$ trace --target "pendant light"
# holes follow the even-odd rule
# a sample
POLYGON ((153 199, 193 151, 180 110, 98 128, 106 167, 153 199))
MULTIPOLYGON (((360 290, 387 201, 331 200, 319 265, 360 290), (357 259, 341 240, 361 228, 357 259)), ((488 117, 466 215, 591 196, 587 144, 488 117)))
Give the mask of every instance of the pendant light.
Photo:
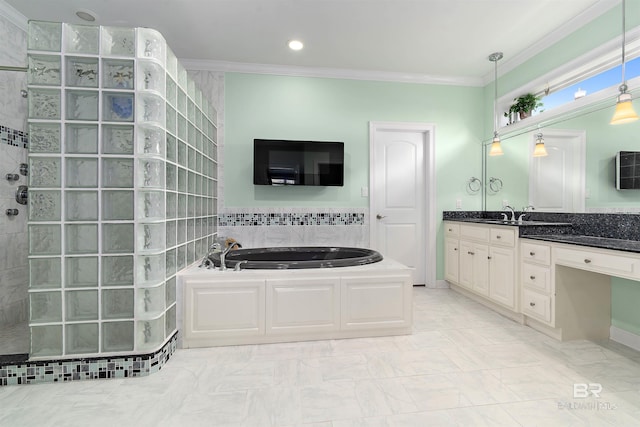
POLYGON ((618 95, 617 102, 614 114, 610 124, 619 124, 628 123, 637 120, 639 118, 633 108, 631 94, 627 92, 628 87, 625 78, 625 0, 622 0, 622 63, 621 67, 622 73, 622 82, 619 88, 620 94, 618 95))
POLYGON ((548 155, 544 143, 543 134, 539 132, 536 136, 535 147, 532 156, 535 157, 543 157, 548 155))
POLYGON ((498 89, 497 86, 498 82, 497 67, 497 63, 503 56, 503 52, 496 52, 489 55, 488 59, 494 63, 494 135, 489 152, 489 156, 496 156, 504 154, 501 147, 501 142, 497 130, 498 126, 497 105, 497 93, 498 89))

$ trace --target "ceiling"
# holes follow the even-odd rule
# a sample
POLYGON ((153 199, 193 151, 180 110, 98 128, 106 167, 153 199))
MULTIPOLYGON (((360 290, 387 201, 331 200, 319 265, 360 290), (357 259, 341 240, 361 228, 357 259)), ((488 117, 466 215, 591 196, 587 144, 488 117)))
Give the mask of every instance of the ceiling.
POLYGON ((84 23, 74 13, 79 10, 89 10, 97 16, 96 24, 154 28, 162 33, 177 57, 184 61, 195 60, 204 68, 248 70, 262 66, 322 71, 345 70, 411 79, 420 78, 470 84, 480 84, 492 76, 493 64, 486 58, 494 51, 505 52, 500 67, 517 65, 542 48, 618 4, 621 0, 54 0, 3 0, 29 19, 84 23), (287 49, 287 41, 295 38, 305 42, 304 50, 296 52, 287 49))

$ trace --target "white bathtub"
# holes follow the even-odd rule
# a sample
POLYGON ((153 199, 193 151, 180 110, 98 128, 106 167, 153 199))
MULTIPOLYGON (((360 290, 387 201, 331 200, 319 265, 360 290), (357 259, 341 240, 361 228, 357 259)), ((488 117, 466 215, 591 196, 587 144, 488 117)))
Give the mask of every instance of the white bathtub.
POLYGON ((293 270, 256 270, 228 271, 209 270, 191 267, 178 275, 178 310, 179 346, 183 348, 363 337, 410 334, 412 327, 412 290, 411 269, 388 258, 380 262, 363 266, 293 270))

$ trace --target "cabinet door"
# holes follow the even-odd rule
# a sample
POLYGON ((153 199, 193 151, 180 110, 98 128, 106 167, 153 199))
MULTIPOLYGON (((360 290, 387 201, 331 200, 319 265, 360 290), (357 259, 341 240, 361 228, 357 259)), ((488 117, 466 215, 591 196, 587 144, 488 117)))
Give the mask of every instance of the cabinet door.
POLYGON ((482 295, 489 296, 489 247, 486 245, 474 244, 472 249, 473 265, 473 290, 482 295))
POLYGON ((340 302, 340 277, 330 277, 319 279, 267 279, 266 309, 266 335, 272 335, 293 334, 306 332, 339 330, 340 314, 339 306, 340 302))
POLYGON ((459 243, 457 239, 447 238, 445 240, 445 280, 455 283, 458 283, 459 279, 459 248, 458 250, 459 243))
POLYGON ((189 280, 184 282, 184 301, 185 305, 184 332, 184 342, 187 347, 214 345, 216 339, 232 337, 263 336, 265 331, 265 280, 235 280, 223 283, 212 283, 211 281, 189 280))
POLYGON ((459 284, 467 288, 471 289, 473 288, 474 274, 474 258, 473 243, 463 240, 459 240, 459 284))
POLYGON ((515 288, 516 284, 515 271, 515 262, 514 251, 511 249, 492 247, 490 249, 490 291, 489 295, 491 299, 512 309, 515 309, 515 288))
POLYGON ((342 278, 341 301, 341 330, 362 329, 381 329, 410 327, 412 323, 412 296, 413 286, 410 275, 400 276, 362 277, 342 278))

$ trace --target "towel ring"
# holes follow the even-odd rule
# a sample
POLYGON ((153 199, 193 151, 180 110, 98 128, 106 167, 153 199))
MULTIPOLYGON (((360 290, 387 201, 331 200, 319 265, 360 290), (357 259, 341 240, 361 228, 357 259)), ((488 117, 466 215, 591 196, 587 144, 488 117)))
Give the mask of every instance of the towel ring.
POLYGON ((489 187, 492 192, 497 193, 502 189, 503 185, 503 183, 501 179, 493 177, 491 177, 489 181, 489 187))
POLYGON ((468 193, 473 194, 475 194, 481 190, 482 184, 481 180, 475 177, 472 177, 468 180, 467 185, 467 189, 468 193))

